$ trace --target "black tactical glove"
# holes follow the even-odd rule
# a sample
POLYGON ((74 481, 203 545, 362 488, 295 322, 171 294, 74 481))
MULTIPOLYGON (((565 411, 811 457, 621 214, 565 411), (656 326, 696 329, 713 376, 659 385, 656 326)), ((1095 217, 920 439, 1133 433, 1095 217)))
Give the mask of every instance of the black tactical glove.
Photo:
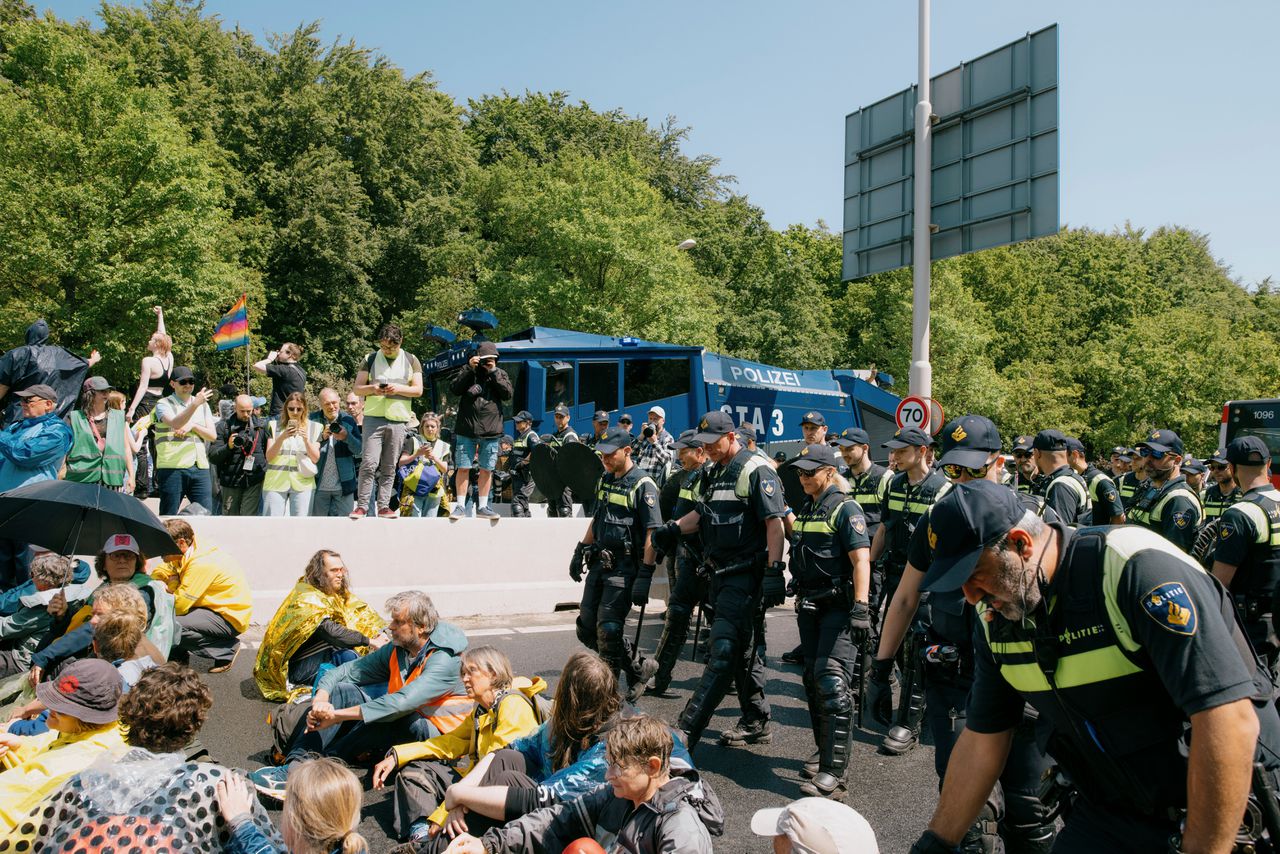
POLYGON ((888 726, 892 723, 893 701, 890 679, 894 665, 893 659, 875 659, 872 665, 870 676, 867 685, 867 695, 864 699, 864 712, 869 711, 872 717, 883 726, 888 726))
POLYGON ((585 543, 580 542, 575 546, 574 553, 569 568, 569 574, 572 580, 576 583, 581 581, 582 577, 585 554, 588 547, 585 543))
POLYGON ((871 625, 869 605, 865 602, 855 601, 851 609, 849 617, 849 622, 851 633, 858 635, 864 635, 870 631, 871 625))
POLYGON ((664 556, 674 554, 678 547, 680 534, 678 521, 672 520, 653 530, 651 536, 651 542, 656 552, 660 555, 659 560, 664 556))
POLYGON ((961 850, 959 846, 948 844, 931 831, 926 830, 910 850, 910 854, 952 854, 961 850))
POLYGON ((648 601, 652 579, 656 566, 651 564, 641 566, 636 577, 633 582, 631 596, 632 603, 637 606, 644 606, 648 601))
POLYGON ((765 571, 762 584, 762 603, 765 608, 770 608, 782 604, 786 598, 786 582, 784 576, 784 563, 779 560, 770 564, 765 571))

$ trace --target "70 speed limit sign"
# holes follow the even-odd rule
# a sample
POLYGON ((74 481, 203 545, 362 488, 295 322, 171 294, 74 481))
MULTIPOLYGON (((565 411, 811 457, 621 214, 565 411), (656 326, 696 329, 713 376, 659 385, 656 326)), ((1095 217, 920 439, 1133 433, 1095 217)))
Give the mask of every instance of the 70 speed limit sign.
POLYGON ((895 413, 895 422, 900 429, 909 427, 924 428, 927 421, 929 426, 929 432, 934 435, 941 429, 944 418, 944 414, 940 405, 932 399, 915 396, 909 396, 901 401, 895 413))

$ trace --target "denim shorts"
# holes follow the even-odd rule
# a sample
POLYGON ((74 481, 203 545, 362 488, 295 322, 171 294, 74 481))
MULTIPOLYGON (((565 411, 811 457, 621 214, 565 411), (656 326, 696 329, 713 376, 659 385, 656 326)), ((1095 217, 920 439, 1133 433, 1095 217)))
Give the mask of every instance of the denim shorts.
POLYGON ((455 466, 459 469, 477 468, 490 471, 495 470, 499 454, 499 438, 476 439, 462 436, 458 436, 456 441, 455 466), (477 446, 479 451, 478 464, 471 462, 476 458, 477 446))

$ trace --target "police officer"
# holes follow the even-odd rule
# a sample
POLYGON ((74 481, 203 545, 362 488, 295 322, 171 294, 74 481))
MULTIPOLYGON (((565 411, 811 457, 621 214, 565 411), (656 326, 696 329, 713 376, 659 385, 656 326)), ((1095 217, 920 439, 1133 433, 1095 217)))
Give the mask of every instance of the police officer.
POLYGON ((868 528, 868 536, 872 538, 879 527, 883 508, 893 476, 889 469, 871 461, 869 448, 870 438, 864 429, 851 426, 832 439, 848 469, 847 479, 850 486, 850 494, 862 509, 868 528))
POLYGON ((869 541, 866 520, 859 505, 843 490, 846 485, 836 472, 837 455, 828 444, 807 445, 791 464, 797 469, 806 498, 797 511, 790 560, 791 576, 796 589, 798 622, 804 663, 803 680, 817 748, 816 771, 800 788, 805 795, 844 799, 853 726, 853 666, 870 633, 869 591, 870 587, 869 541))
POLYGON ((1183 442, 1173 430, 1158 429, 1151 432, 1144 441, 1137 444, 1137 448, 1151 482, 1150 486, 1139 499, 1128 516, 1130 522, 1147 528, 1163 535, 1185 552, 1191 552, 1199 527, 1202 513, 1198 495, 1187 486, 1181 468, 1184 452, 1183 442))
POLYGON ((786 601, 782 559, 784 536, 782 519, 786 508, 777 474, 764 460, 739 445, 732 420, 727 413, 712 410, 700 420, 695 438, 702 443, 713 466, 706 474, 702 502, 678 521, 668 522, 655 536, 662 551, 674 550, 680 534, 701 533, 704 563, 711 575, 710 597, 714 610, 706 669, 678 721, 692 750, 730 685, 735 680, 742 717, 737 726, 721 736, 721 744, 768 743, 771 739, 769 707, 763 693, 763 674, 755 647, 762 640, 755 630, 762 610, 786 601))
MULTIPOLYGON (((544 438, 549 446, 557 451, 566 443, 579 441, 579 437, 569 424, 570 412, 568 406, 562 403, 556 405, 553 411, 553 417, 556 430, 544 438)), ((567 518, 572 516, 572 496, 571 491, 567 486, 560 496, 547 496, 547 516, 554 518, 567 518)))
POLYGON ((1274 600, 1280 581, 1280 494, 1269 480, 1270 453, 1265 443, 1257 436, 1243 436, 1232 441, 1225 452, 1235 480, 1243 489, 1242 497, 1222 514, 1218 528, 1212 573, 1231 591, 1251 642, 1273 670, 1280 652, 1273 626, 1274 600))
MULTIPOLYGON (((891 482, 882 514, 881 524, 871 541, 870 558, 874 566, 883 558, 883 576, 873 571, 871 608, 874 614, 879 612, 881 603, 890 603, 907 565, 910 539, 923 514, 950 487, 942 474, 931 470, 927 448, 933 444, 930 436, 916 426, 897 430, 893 439, 885 443, 898 469, 891 482)), ((883 751, 893 754, 903 754, 916 745, 923 714, 923 689, 918 680, 913 680, 914 688, 904 700, 901 726, 894 728, 881 746, 883 751)), ((904 673, 916 666, 917 662, 907 659, 903 664, 904 673)))
POLYGON ((1092 507, 1087 486, 1082 478, 1068 464, 1067 437, 1059 430, 1048 429, 1038 432, 1032 442, 1032 452, 1033 460, 1041 476, 1039 493, 1065 524, 1080 525, 1092 517, 1092 507))
POLYGON ((1092 509, 1088 517, 1080 521, 1081 525, 1123 524, 1125 520, 1124 506, 1121 500, 1118 488, 1112 479, 1089 461, 1083 443, 1077 438, 1067 437, 1066 441, 1068 464, 1082 479, 1087 486, 1089 499, 1092 509))
POLYGON ((1227 509, 1239 500, 1243 493, 1233 477, 1231 467, 1226 458, 1225 450, 1218 450, 1207 460, 1210 482, 1205 492, 1202 505, 1205 525, 1213 523, 1223 515, 1227 509))
POLYGON ((1124 446, 1114 446, 1111 451, 1109 456, 1110 468, 1110 475, 1113 481, 1117 481, 1125 474, 1131 470, 1132 450, 1124 446))
MULTIPOLYGON (((930 620, 923 643, 911 642, 910 655, 923 660, 927 721, 934 744, 934 767, 940 787, 956 740, 963 729, 974 670, 973 634, 978 616, 959 590, 931 594, 929 601, 930 620)), ((1054 837, 1054 826, 1038 796, 1042 778, 1049 765, 1036 740, 1035 721, 1029 717, 1015 728, 1009 759, 989 800, 962 840, 959 851, 976 854, 997 850, 997 838, 1003 838, 1008 854, 1039 854, 1050 851, 1054 837)), ((864 708, 883 725, 890 725, 892 708, 890 680, 894 660, 907 635, 921 602, 921 584, 933 561, 928 514, 912 535, 908 566, 886 614, 864 708)), ((958 484, 981 479, 999 484, 1001 439, 995 424, 983 416, 967 415, 948 423, 939 434, 942 452, 939 462, 948 478, 958 484)), ((1040 497, 1017 492, 1024 507, 1056 521, 1056 516, 1040 497)))
POLYGON ((965 728, 954 747, 939 803, 927 831, 911 850, 917 854, 954 851, 1004 766, 1012 736, 1029 702, 1052 727, 1047 750, 1079 792, 1053 850, 1057 854, 1112 852, 1227 852, 1233 847, 1250 788, 1254 761, 1262 761, 1273 779, 1280 750, 1280 721, 1272 704, 1270 676, 1239 633, 1227 591, 1166 539, 1132 526, 1084 529, 1080 534, 1058 523, 1046 524, 1005 489, 982 480, 955 486, 935 507, 930 522, 936 548, 924 589, 941 593, 961 589, 969 603, 979 606, 974 679, 965 728))
POLYGON ((521 410, 513 418, 516 431, 507 467, 511 471, 512 505, 512 516, 526 518, 530 516, 529 501, 534 489, 534 481, 529 467, 531 450, 542 440, 533 429, 533 417, 527 410, 521 410))
POLYGON ((603 436, 608 431, 610 419, 609 414, 605 411, 599 410, 594 413, 592 422, 593 432, 590 436, 581 437, 579 441, 595 450, 598 443, 603 436))
MULTIPOLYGON (((706 597, 706 580, 700 572, 702 548, 696 532, 681 536, 677 549, 675 582, 669 595, 663 632, 654 655, 658 668, 647 694, 670 699, 678 695, 669 690, 673 669, 687 638, 693 611, 706 597)), ((679 483, 677 497, 671 517, 677 520, 696 508, 703 497, 703 481, 708 465, 707 456, 693 429, 683 431, 675 443, 680 469, 670 478, 679 483)))
POLYGON ((661 525, 656 483, 632 463, 630 434, 620 430, 610 430, 599 437, 596 446, 606 470, 601 477, 596 494, 596 509, 583 540, 576 546, 570 566, 570 577, 576 582, 582 579, 584 567, 587 572, 576 628, 579 641, 596 652, 617 671, 625 671, 629 687, 628 700, 634 701, 657 669, 655 661, 640 659, 624 633, 624 623, 633 603, 641 606, 647 602, 656 561, 650 532, 661 525))
POLYGON ((1116 482, 1127 516, 1145 494, 1149 485, 1145 469, 1145 461, 1136 451, 1126 448, 1130 453, 1125 461, 1127 468, 1125 472, 1119 475, 1116 482))
POLYGON ((1013 484, 1016 491, 1021 493, 1032 494, 1036 493, 1036 481, 1038 473, 1033 458, 1033 447, 1034 437, 1030 435, 1020 435, 1015 438, 1012 449, 1012 454, 1015 466, 1015 473, 1013 484))
POLYGON ((1203 461, 1193 457, 1185 460, 1182 466, 1182 472, 1186 478, 1188 487, 1195 492, 1203 505, 1207 467, 1203 461))

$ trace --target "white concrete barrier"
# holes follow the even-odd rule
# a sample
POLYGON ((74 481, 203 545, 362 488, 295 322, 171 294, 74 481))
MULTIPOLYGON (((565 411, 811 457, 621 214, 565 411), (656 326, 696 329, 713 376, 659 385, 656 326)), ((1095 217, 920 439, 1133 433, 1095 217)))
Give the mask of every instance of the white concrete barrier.
MULTIPOLYGON (((443 617, 549 613, 559 605, 579 602, 582 589, 567 576, 573 549, 587 527, 587 519, 421 519, 278 518, 186 516, 200 542, 210 542, 234 556, 243 566, 254 596, 253 623, 267 624, 315 551, 323 547, 339 552, 350 570, 352 589, 379 611, 388 596, 409 588, 429 592, 443 617)), ((654 580, 652 597, 665 598, 667 587, 665 573, 659 571, 654 580)))

